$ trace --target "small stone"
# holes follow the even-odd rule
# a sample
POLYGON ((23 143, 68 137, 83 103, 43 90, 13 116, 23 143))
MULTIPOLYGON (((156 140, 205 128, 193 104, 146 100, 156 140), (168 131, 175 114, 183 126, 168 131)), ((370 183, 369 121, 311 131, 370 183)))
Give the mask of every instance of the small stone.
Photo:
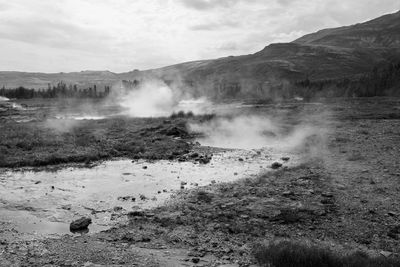
POLYGON ((289 197, 289 196, 293 196, 294 194, 294 192, 290 191, 284 191, 282 194, 282 196, 289 197))
POLYGON ((273 169, 277 169, 283 166, 282 165, 282 164, 278 162, 274 162, 273 164, 272 162, 271 168, 273 169))
POLYGON ((242 158, 237 159, 241 162, 243 162, 245 160, 242 158))
POLYGON ((380 251, 380 254, 385 257, 389 257, 394 253, 387 251, 380 251))
POLYGON ((397 213, 393 212, 394 211, 390 211, 389 210, 388 215, 393 217, 397 216, 397 213))
POLYGON ((76 231, 83 230, 87 229, 88 227, 92 222, 91 218, 85 217, 83 217, 79 219, 72 222, 71 222, 70 226, 70 230, 72 231, 76 231))
POLYGON ((200 262, 200 259, 196 257, 197 258, 192 258, 192 260, 191 261, 196 264, 200 262))
POLYGON ((285 161, 289 161, 290 159, 290 157, 282 157, 281 160, 285 161))
POLYGON ((145 169, 149 168, 146 166, 141 167, 144 169, 145 169))

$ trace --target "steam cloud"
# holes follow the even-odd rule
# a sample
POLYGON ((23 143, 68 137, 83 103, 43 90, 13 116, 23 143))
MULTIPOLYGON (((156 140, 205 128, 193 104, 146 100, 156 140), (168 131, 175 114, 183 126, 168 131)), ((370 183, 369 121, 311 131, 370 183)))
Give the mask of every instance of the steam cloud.
POLYGON ((184 97, 181 90, 174 90, 162 81, 154 79, 150 79, 140 83, 138 87, 132 89, 118 88, 120 92, 117 98, 117 103, 125 110, 124 114, 131 117, 157 117, 168 116, 175 112, 182 111, 187 112, 191 111, 195 114, 201 114, 206 112, 211 105, 206 98, 201 98, 195 99, 188 97, 184 97))
POLYGON ((308 138, 314 135, 319 135, 324 133, 324 129, 305 124, 299 125, 289 130, 286 129, 268 117, 257 115, 251 115, 249 116, 240 116, 232 118, 226 118, 222 117, 206 122, 198 124, 190 124, 189 126, 191 131, 200 133, 204 136, 198 139, 201 144, 204 145, 226 148, 253 149, 265 147, 281 150, 290 150, 298 148, 304 144, 308 138))

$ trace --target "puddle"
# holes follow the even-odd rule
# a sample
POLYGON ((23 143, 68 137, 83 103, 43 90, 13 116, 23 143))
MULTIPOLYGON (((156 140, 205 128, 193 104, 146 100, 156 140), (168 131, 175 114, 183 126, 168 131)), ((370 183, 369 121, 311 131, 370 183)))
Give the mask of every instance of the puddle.
MULTIPOLYGON (((0 171, 0 221, 10 223, 18 232, 40 234, 44 235, 69 233, 69 223, 73 220, 85 216, 90 216, 94 222, 89 227, 91 232, 97 232, 108 228, 125 218, 123 214, 129 211, 140 209, 151 208, 164 203, 175 190, 182 190, 180 185, 185 184, 185 189, 212 183, 227 182, 257 175, 261 172, 269 171, 272 162, 288 154, 281 154, 266 150, 233 150, 215 153, 210 163, 205 165, 189 162, 182 162, 160 161, 152 162, 124 160, 109 161, 92 168, 67 168, 56 171, 16 171, 6 170, 0 171), (239 162, 239 158, 245 159, 239 162)), ((291 155, 291 159, 285 166, 294 165, 297 160, 295 156, 291 155)))

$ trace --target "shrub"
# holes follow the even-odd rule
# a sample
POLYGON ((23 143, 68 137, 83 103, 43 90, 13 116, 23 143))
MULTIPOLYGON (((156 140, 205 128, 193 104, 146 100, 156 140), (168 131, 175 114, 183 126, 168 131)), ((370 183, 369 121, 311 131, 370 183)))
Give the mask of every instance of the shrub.
POLYGON ((253 252, 256 259, 261 266, 276 267, 373 267, 377 266, 382 267, 396 267, 400 266, 400 261, 399 259, 380 257, 370 257, 364 253, 358 252, 345 256, 341 256, 326 248, 317 247, 290 241, 282 241, 280 242, 273 242, 268 245, 264 245, 256 246, 253 252))

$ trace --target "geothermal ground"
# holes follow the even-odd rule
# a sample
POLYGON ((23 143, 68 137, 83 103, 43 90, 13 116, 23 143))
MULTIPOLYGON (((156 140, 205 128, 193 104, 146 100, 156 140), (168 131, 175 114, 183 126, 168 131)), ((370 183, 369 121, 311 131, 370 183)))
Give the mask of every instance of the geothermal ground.
POLYGON ((329 102, 307 103, 300 102, 260 105, 237 103, 215 106, 211 115, 192 116, 185 114, 169 117, 148 119, 127 117, 121 109, 99 103, 80 103, 77 108, 71 108, 71 103, 51 103, 36 100, 20 103, 0 102, 0 266, 256 266, 264 262, 255 252, 264 245, 277 240, 287 240, 329 248, 340 255, 361 251, 372 257, 397 258, 400 252, 400 169, 400 99, 369 98, 365 99, 334 99, 329 102), (93 219, 88 233, 69 233, 69 223, 83 216, 93 219))

